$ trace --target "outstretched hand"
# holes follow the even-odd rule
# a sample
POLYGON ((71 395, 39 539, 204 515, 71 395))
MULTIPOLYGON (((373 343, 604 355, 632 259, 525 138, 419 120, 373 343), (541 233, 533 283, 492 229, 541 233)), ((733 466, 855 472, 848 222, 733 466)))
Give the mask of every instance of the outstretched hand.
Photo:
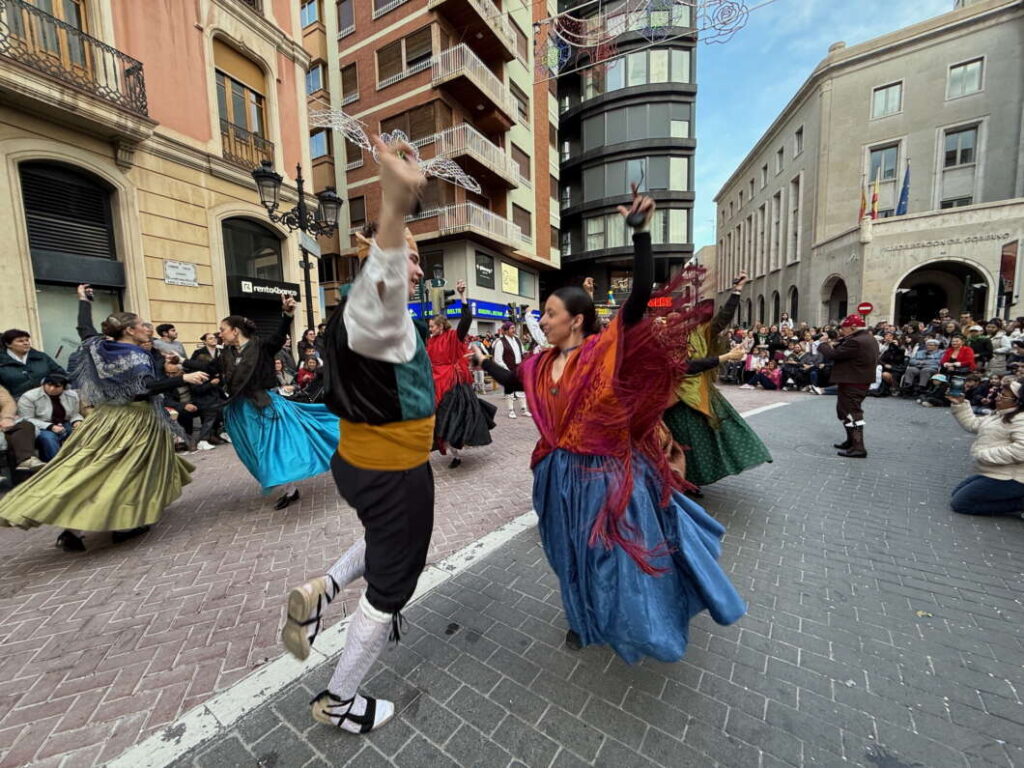
POLYGON ((416 150, 406 142, 385 143, 378 135, 373 138, 379 160, 382 195, 384 203, 404 216, 411 208, 426 180, 424 172, 415 160, 416 150))
POLYGON ((281 294, 282 306, 282 313, 291 317, 294 313, 297 303, 293 295, 289 294, 281 294))
POLYGON ((631 183, 632 198, 632 202, 629 207, 623 206, 618 206, 617 210, 623 217, 628 218, 635 214, 643 214, 644 218, 641 226, 636 228, 646 230, 649 226, 655 210, 656 206, 654 199, 648 196, 639 194, 638 183, 631 183))

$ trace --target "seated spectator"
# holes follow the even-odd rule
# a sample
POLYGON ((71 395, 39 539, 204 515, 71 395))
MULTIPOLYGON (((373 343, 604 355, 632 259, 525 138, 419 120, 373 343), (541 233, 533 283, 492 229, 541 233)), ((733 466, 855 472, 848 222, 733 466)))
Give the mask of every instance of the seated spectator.
POLYGON ((768 354, 767 345, 755 347, 753 352, 745 356, 742 385, 749 389, 754 387, 748 386, 752 378, 765 366, 768 361, 768 354))
POLYGON ((879 393, 882 396, 886 396, 896 389, 898 383, 906 371, 907 365, 906 351, 895 339, 890 333, 886 333, 885 337, 890 340, 881 354, 879 360, 882 370, 881 376, 882 382, 879 393))
POLYGON ((299 341, 297 346, 299 355, 301 360, 305 360, 310 354, 318 354, 316 346, 316 331, 313 329, 307 329, 299 341))
POLYGON ((928 388, 916 402, 924 407, 948 407, 947 394, 950 384, 948 375, 937 373, 932 376, 928 388))
POLYGON ((183 343, 178 340, 178 333, 174 325, 170 324, 161 324, 155 327, 157 336, 153 339, 153 347, 164 355, 176 356, 181 360, 187 359, 187 355, 183 343))
POLYGON ((23 394, 18 400, 18 413, 20 417, 34 426, 36 431, 35 439, 40 458, 44 462, 48 462, 56 456, 61 446, 84 417, 80 414, 80 399, 77 393, 67 389, 68 379, 64 374, 54 373, 44 377, 42 385, 23 394))
POLYGON ((768 390, 776 390, 780 388, 781 384, 782 371, 775 360, 768 360, 764 367, 758 370, 750 382, 740 388, 752 389, 758 387, 768 390))
POLYGON ((1012 352, 1011 338, 1009 334, 1003 329, 992 323, 986 325, 986 334, 990 336, 991 341, 993 348, 993 354, 988 366, 989 372, 1001 375, 1006 372, 1007 356, 1012 352))
POLYGON ((954 488, 951 500, 952 509, 957 513, 986 515, 1003 514, 1019 515, 1024 507, 1024 419, 1018 418, 1024 408, 1023 387, 1018 380, 1004 380, 996 399, 994 413, 980 417, 973 414, 969 404, 962 398, 951 398, 953 415, 966 431, 979 435, 971 447, 971 454, 976 463, 975 472, 954 488))
POLYGON ((295 380, 298 388, 304 390, 317 378, 320 372, 317 358, 313 355, 309 355, 306 359, 303 367, 298 373, 295 380))
POLYGON ((940 362, 940 370, 948 375, 965 375, 977 368, 973 349, 965 343, 964 338, 958 334, 950 338, 950 346, 944 353, 940 362))
MULTIPOLYGON (((987 369, 990 361, 994 354, 994 347, 992 339, 979 325, 973 325, 968 328, 968 335, 966 341, 967 345, 972 349, 975 359, 976 367, 980 369, 987 369)), ((994 329, 994 325, 990 326, 994 329)))
POLYGON ((31 347, 31 335, 26 331, 15 329, 8 329, 1 336, 3 348, 0 352, 0 384, 16 399, 29 390, 40 386, 44 377, 51 373, 58 373, 67 376, 66 371, 48 355, 31 347))
POLYGON ((984 408, 983 404, 985 401, 990 389, 990 383, 988 379, 983 378, 980 374, 972 373, 966 377, 964 381, 963 396, 966 402, 970 403, 975 413, 984 408))
POLYGON ((940 350, 938 339, 927 339, 923 347, 919 346, 908 362, 901 386, 904 391, 914 395, 919 395, 926 389, 933 375, 939 370, 943 354, 940 350))
POLYGON ((278 389, 281 394, 290 394, 294 391, 295 377, 287 371, 283 362, 280 358, 275 358, 274 363, 275 376, 277 380, 278 389))
POLYGON ((18 415, 17 402, 5 388, 0 385, 0 451, 9 451, 17 472, 32 472, 44 467, 45 463, 35 456, 35 427, 29 422, 25 421, 18 415))
POLYGON ((789 342, 789 349, 782 354, 779 362, 782 372, 783 389, 799 389, 801 386, 801 378, 802 369, 800 361, 804 353, 800 344, 794 337, 789 342))

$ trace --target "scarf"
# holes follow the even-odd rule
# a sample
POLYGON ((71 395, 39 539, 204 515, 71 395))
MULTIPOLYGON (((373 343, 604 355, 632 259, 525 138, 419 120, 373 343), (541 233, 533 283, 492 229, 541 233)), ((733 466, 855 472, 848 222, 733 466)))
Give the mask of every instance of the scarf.
MULTIPOLYGON (((93 405, 128 405, 138 397, 146 395, 150 382, 156 377, 152 358, 148 352, 133 344, 115 341, 98 334, 85 340, 69 360, 69 372, 74 388, 80 391, 84 400, 93 405)), ((170 418, 163 405, 164 395, 156 395, 149 399, 159 418, 160 424, 173 433, 183 437, 183 432, 170 418)))

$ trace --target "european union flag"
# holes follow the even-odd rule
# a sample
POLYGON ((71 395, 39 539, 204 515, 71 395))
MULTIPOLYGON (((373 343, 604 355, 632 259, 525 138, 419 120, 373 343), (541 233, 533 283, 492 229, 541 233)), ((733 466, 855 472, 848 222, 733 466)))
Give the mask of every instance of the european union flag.
POLYGON ((901 192, 895 214, 897 216, 906 214, 908 211, 910 184, 910 168, 908 160, 901 192))

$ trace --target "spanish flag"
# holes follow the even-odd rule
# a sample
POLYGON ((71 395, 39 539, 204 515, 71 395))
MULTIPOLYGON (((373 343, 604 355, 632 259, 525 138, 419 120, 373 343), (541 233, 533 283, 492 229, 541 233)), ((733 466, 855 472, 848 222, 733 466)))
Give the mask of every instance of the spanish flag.
POLYGON ((879 187, 879 177, 876 175, 873 187, 871 201, 871 220, 878 220, 879 187))
POLYGON ((858 219, 858 225, 863 220, 867 212, 867 201, 865 181, 863 175, 860 186, 860 205, 858 219))

